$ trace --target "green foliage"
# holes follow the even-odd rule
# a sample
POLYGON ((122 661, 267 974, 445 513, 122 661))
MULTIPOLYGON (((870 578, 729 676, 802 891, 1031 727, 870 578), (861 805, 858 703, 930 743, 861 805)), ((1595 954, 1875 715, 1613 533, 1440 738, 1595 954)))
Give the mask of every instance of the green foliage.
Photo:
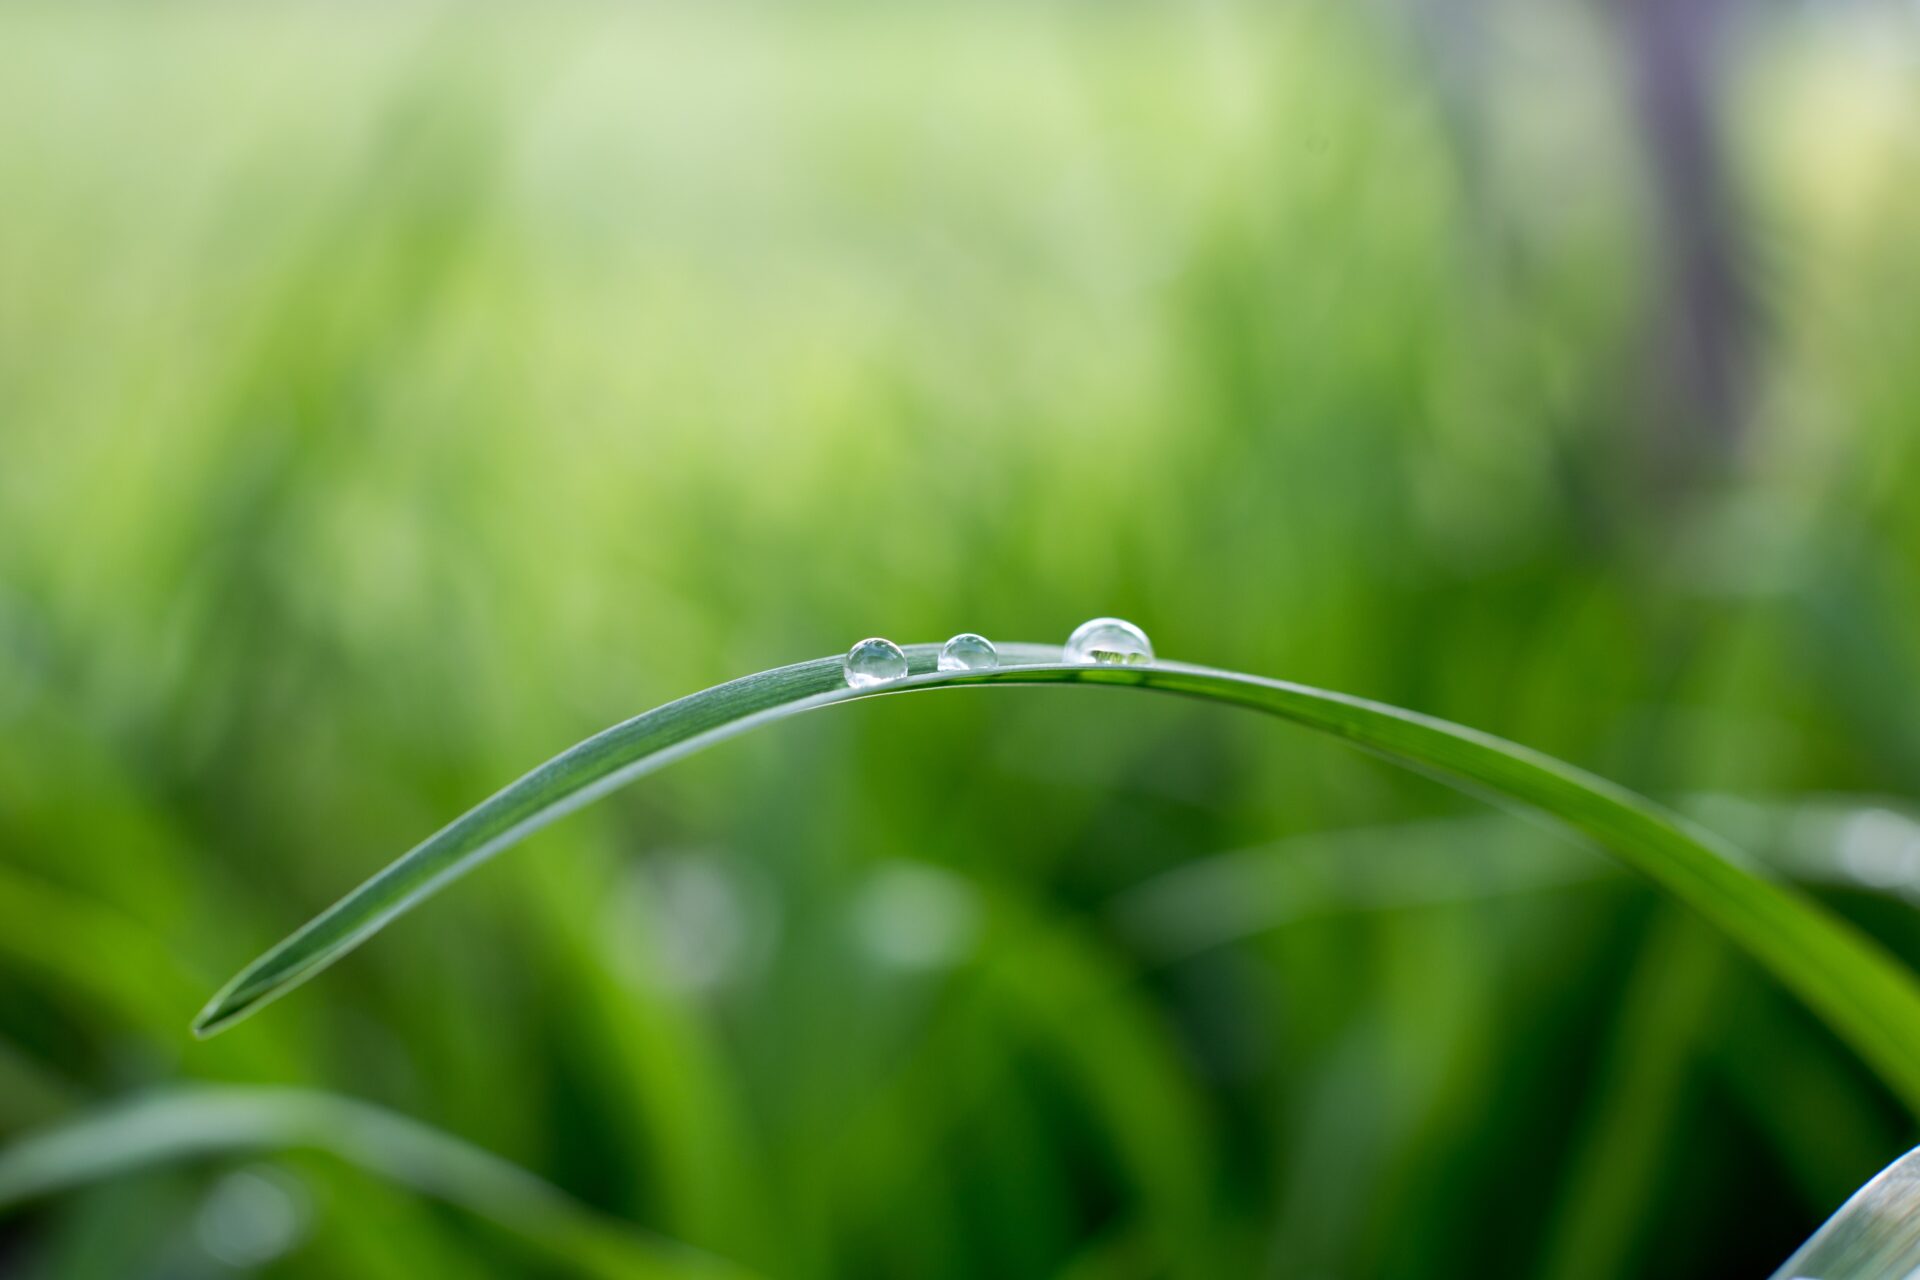
POLYGON ((737 1268, 656 1242, 585 1210, 538 1178, 447 1136, 379 1108, 310 1091, 227 1087, 174 1090, 103 1109, 58 1129, 29 1137, 0 1154, 0 1210, 145 1166, 225 1154, 312 1148, 433 1197, 455 1204, 528 1240, 557 1262, 589 1274, 635 1280, 722 1280, 744 1276, 737 1268))
MULTIPOLYGON (((1163 653, 1355 692, 1523 742, 1693 815, 1911 966, 1920 940, 1903 854, 1920 798, 1920 470, 1917 108, 1897 8, 1755 6, 1722 61, 1730 236, 1750 286, 1742 429, 1707 438, 1669 396, 1670 257, 1610 6, 1513 6, 1445 73, 1390 6, 987 4, 665 10, 591 1, 563 6, 0 6, 0 1150, 161 1088, 294 1088, 377 1106, 528 1171, 594 1213, 784 1278, 1268 1276, 1764 1276, 1870 1175, 1920 1139, 1901 1097, 1749 955, 1797 943, 1753 918, 1741 949, 1614 863, 1407 772, 1197 701, 1063 690, 868 701, 735 740, 574 815, 237 1033, 197 1042, 184 1029, 222 978, 500 782, 631 711, 869 634, 1060 637, 1097 612, 1141 621, 1163 653)), ((313 1230, 261 1269, 274 1277, 504 1275, 566 1269, 555 1251, 347 1159, 249 1148, 142 1166, 8 1208, 0 1235, 8 1275, 145 1280, 230 1275, 196 1228, 228 1179, 261 1161, 302 1190, 313 1230)), ((1818 941, 1787 981, 1872 1005, 1818 941)))
POLYGON ((662 706, 600 733, 559 755, 448 825, 244 970, 212 999, 193 1025, 197 1034, 213 1034, 310 977, 466 870, 611 789, 706 746, 797 713, 871 696, 974 686, 1088 684, 1166 692, 1259 710, 1315 727, 1472 789, 1534 808, 1601 845, 1723 930, 1819 1012, 1920 1112, 1920 987, 1898 962, 1806 901, 1740 868, 1734 854, 1638 797, 1549 758, 1469 729, 1380 704, 1298 685, 1178 663, 1147 665, 1064 665, 1056 648, 1030 644, 1001 645, 1003 666, 987 671, 937 671, 938 643, 908 647, 909 677, 873 689, 848 688, 838 658, 824 658, 747 676, 662 706))

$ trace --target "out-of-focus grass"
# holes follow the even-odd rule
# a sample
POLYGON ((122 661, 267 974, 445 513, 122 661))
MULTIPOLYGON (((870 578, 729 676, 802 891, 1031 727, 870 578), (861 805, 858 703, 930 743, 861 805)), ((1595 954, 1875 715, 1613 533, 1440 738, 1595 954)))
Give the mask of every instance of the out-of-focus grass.
MULTIPOLYGON (((1448 893, 1395 899, 1308 857, 1288 865, 1315 908, 1169 962, 1115 905, 1197 857, 1333 828, 1375 827, 1393 857, 1461 804, 1363 759, 1203 709, 1063 694, 874 705, 725 748, 539 837, 539 854, 494 866, 274 1016, 201 1046, 180 1034, 207 988, 362 875, 521 769, 624 712, 867 634, 1058 635, 1095 612, 1143 621, 1162 653, 1352 690, 1489 728, 1656 794, 1870 792, 1911 804, 1920 748, 1920 531, 1913 507, 1918 157, 1905 16, 1787 17, 1745 33, 1730 70, 1727 126, 1759 312, 1752 422, 1719 471, 1663 484, 1650 319, 1664 262, 1601 33, 1571 16, 1516 18, 1480 75, 1481 115, 1446 110, 1402 29, 1329 10, 984 7, 812 13, 204 6, 0 9, 0 1121, 8 1137, 151 1084, 191 1079, 318 1087, 380 1103, 535 1171, 596 1208, 778 1275, 1531 1274, 1606 1238, 1623 1274, 1761 1275, 1914 1134, 1889 1097, 1779 993, 1614 877, 1567 874, 1517 886, 1501 859, 1463 858, 1448 893)), ((33 1275, 222 1274, 199 1227, 218 1163, 98 1184, 0 1222, 0 1263, 33 1275)), ((313 1225, 274 1275, 514 1273, 489 1236, 359 1172, 295 1161, 313 1225)), ((1920 954, 1899 880, 1826 892, 1896 950, 1920 954)))

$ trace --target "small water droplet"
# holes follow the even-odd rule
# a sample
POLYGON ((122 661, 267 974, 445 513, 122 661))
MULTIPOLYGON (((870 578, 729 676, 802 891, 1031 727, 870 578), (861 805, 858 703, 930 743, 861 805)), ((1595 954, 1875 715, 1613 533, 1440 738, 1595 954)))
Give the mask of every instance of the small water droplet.
POLYGON ((908 660, 899 646, 884 638, 876 637, 863 640, 852 647, 842 662, 846 682, 851 688, 860 689, 869 688, 903 678, 908 674, 908 660))
POLYGON ((992 669, 999 665, 999 655, 994 645, 984 637, 973 633, 963 633, 954 636, 944 645, 938 659, 938 668, 943 671, 978 670, 992 669))
POLYGON ((1154 661, 1152 646, 1145 633, 1134 624, 1118 618, 1105 617, 1090 620, 1077 627, 1068 640, 1064 650, 1064 661, 1071 664, 1145 665, 1154 661))

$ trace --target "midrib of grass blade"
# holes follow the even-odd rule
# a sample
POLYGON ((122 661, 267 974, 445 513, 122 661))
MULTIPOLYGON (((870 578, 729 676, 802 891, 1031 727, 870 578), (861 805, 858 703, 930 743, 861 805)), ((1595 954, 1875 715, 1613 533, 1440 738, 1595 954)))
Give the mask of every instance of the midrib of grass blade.
POLYGON ((1258 710, 1326 732, 1469 790, 1541 811, 1589 838, 1705 917, 1816 1011, 1920 1114, 1920 990, 1911 973, 1865 936, 1789 889, 1755 875, 1724 843, 1633 793, 1547 756, 1474 730, 1407 710, 1288 682, 1166 661, 1144 666, 1064 666, 1056 646, 1001 645, 1002 666, 988 671, 938 672, 936 645, 910 646, 908 678, 862 691, 845 687, 838 658, 817 659, 735 680, 661 706, 591 737, 536 769, 437 832, 247 967, 213 998, 194 1025, 201 1036, 218 1032, 322 969, 451 880, 541 827, 640 776, 706 746, 786 717, 852 700, 970 686, 1094 684, 1175 694, 1258 710))

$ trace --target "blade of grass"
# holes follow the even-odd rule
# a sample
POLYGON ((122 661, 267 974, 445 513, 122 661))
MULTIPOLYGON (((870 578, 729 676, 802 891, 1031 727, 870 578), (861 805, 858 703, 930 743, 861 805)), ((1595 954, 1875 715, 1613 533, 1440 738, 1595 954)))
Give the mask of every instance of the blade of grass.
POLYGON ((153 1165, 240 1152, 301 1149, 324 1152, 404 1186, 464 1208, 593 1273, 613 1277, 651 1276, 738 1280, 747 1274, 732 1265, 604 1218, 518 1166, 422 1124, 373 1105, 317 1091, 236 1086, 200 1086, 175 1089, 104 1107, 0 1150, 0 1214, 21 1202, 153 1165))
POLYGON ((193 1026, 201 1036, 220 1031, 323 969, 401 914, 480 862, 597 797, 693 751, 792 715, 862 698, 971 686, 1090 684, 1168 693, 1263 711, 1325 732, 1479 794, 1539 811, 1587 837, 1702 915, 1816 1011, 1920 1114, 1920 990, 1912 974, 1869 939, 1797 894, 1757 875, 1723 842, 1629 791, 1527 748, 1420 713, 1297 684, 1168 661, 1142 666, 1065 666, 1055 646, 1008 644, 998 669, 937 672, 937 645, 909 647, 910 675, 864 691, 845 687, 838 658, 817 659, 738 679, 663 705, 593 736, 544 764, 443 828, 255 961, 214 996, 193 1026))
POLYGON ((9 1132, 28 1125, 46 1121, 77 1106, 82 1095, 75 1086, 6 1040, 0 1040, 0 1132, 9 1132))
POLYGON ((584 1039, 578 1054, 588 1075, 573 1087, 613 1145, 645 1153, 649 1177, 637 1181, 633 1193, 645 1196, 649 1220, 674 1237, 697 1243, 726 1241, 735 1256, 756 1256, 749 1242, 763 1238, 757 1216, 769 1209, 771 1198, 752 1190, 763 1170, 750 1151, 732 1075, 720 1068, 711 1029, 668 992, 633 978, 625 933, 579 927, 580 919, 606 911, 604 870, 582 856, 523 877, 517 897, 546 941, 543 949, 551 968, 556 1025, 584 1039))
MULTIPOLYGON (((178 1017, 197 1000, 210 976, 184 958, 148 922, 88 894, 0 864, 0 962, 30 971, 57 991, 70 1010, 117 1034, 132 1032, 168 1058, 179 1052, 178 1017)), ((222 1073, 263 1074, 295 1084, 310 1075, 312 1057, 301 1052, 305 1034, 295 1034, 234 1040, 234 1049, 197 1061, 222 1073)))
POLYGON ((1920 1152, 1919 1148, 1889 1166, 1852 1196, 1774 1275, 1771 1280, 1892 1280, 1920 1273, 1920 1152))
POLYGON ((1559 1198, 1541 1273, 1551 1280, 1603 1280, 1607 1277, 1635 1274, 1645 1232, 1657 1224, 1649 1210, 1663 1198, 1662 1177, 1704 1045, 1716 1039, 1715 1011, 1723 1005, 1724 945, 1692 920, 1667 907, 1654 920, 1627 984, 1570 1168, 1567 1192, 1559 1198))
MULTIPOLYGON (((821 1161, 808 1174, 832 1196, 832 1213, 852 1223, 900 1215, 904 1206, 928 1199, 945 1209, 966 1192, 954 1175, 956 1151, 989 1142, 1006 1144, 993 1163, 1021 1171, 993 1189, 991 1212, 999 1221, 1018 1223, 1025 1247, 1068 1249, 1078 1239, 1062 1154, 1027 1109, 1045 1108, 1057 1122, 1059 1103, 1034 1084, 1039 1078, 1063 1081, 1092 1132, 1111 1136, 1108 1162, 1123 1184, 1099 1193, 1109 1215, 1107 1227, 1130 1235, 1129 1253, 1140 1271, 1168 1280, 1233 1273, 1221 1260, 1222 1214, 1217 1183, 1219 1148, 1179 1035, 1145 987, 1138 966, 1083 919, 1030 897, 1019 885, 977 884, 983 924, 977 952, 914 1032, 910 1051, 862 1091, 859 1106, 835 1120, 833 1141, 816 1144, 821 1161)), ((960 1261, 960 1275, 990 1269, 978 1255, 960 1261)), ((1022 1270, 997 1258, 995 1274, 1022 1270)))
POLYGON ((1620 868, 1556 833, 1498 813, 1299 834, 1256 846, 1200 856, 1129 888, 1108 905, 1107 915, 1121 934, 1161 962, 1190 957, 1302 921, 1345 914, 1415 910, 1584 887, 1620 874, 1620 868))

